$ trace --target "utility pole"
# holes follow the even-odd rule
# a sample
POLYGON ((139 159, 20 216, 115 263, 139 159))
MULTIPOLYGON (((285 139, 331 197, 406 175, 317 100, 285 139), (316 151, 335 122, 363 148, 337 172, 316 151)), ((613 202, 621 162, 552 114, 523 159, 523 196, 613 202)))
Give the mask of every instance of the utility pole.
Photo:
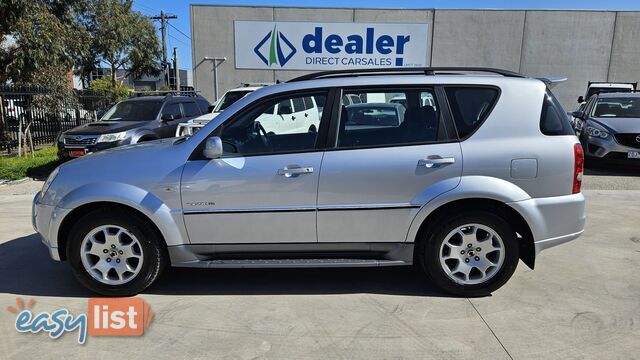
POLYGON ((165 85, 169 87, 169 78, 167 57, 166 36, 166 22, 171 19, 177 19, 177 16, 173 15, 169 15, 161 11, 159 16, 152 16, 148 18, 155 20, 160 20, 161 26, 161 34, 163 57, 162 61, 164 78, 165 85))
POLYGON ((176 92, 181 90, 180 77, 180 72, 178 62, 178 58, 177 47, 173 47, 173 62, 175 81, 175 88, 176 92))

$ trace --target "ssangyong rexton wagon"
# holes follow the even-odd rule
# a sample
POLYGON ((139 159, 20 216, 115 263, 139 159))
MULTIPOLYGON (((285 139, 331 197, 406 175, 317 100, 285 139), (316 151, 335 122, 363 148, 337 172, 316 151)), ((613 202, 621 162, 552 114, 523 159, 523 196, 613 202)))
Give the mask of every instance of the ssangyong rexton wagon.
POLYGON ((54 260, 68 260, 81 284, 104 295, 131 295, 142 291, 154 282, 166 266, 220 268, 297 267, 345 267, 417 265, 437 287, 456 295, 475 296, 488 294, 502 286, 514 272, 519 259, 532 268, 539 251, 579 237, 585 224, 584 198, 581 192, 583 152, 563 110, 544 82, 499 69, 427 68, 323 72, 257 90, 235 103, 190 138, 165 139, 101 152, 62 165, 51 174, 33 202, 33 223, 54 260), (312 98, 320 124, 315 132, 295 125, 299 118, 283 117, 278 131, 266 131, 257 119, 281 103, 304 104, 312 98), (370 110, 349 111, 342 102, 345 94, 372 105, 370 110), (380 104, 399 97, 406 98, 405 111, 388 111, 380 104), (433 105, 420 100, 426 97, 434 99, 433 105))

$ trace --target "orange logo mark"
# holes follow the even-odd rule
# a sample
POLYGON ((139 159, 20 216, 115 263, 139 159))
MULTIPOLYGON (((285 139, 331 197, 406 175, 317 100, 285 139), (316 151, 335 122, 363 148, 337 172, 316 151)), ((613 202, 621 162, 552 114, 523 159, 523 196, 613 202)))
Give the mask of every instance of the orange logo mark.
POLYGON ((88 334, 94 336, 141 336, 150 325, 153 315, 148 304, 141 298, 90 298, 88 306, 88 334))
POLYGON ((9 311, 16 314, 26 309, 32 308, 35 303, 36 302, 32 299, 28 299, 30 300, 25 304, 23 299, 21 297, 17 297, 16 300, 16 307, 12 306, 8 306, 7 309, 9 311))

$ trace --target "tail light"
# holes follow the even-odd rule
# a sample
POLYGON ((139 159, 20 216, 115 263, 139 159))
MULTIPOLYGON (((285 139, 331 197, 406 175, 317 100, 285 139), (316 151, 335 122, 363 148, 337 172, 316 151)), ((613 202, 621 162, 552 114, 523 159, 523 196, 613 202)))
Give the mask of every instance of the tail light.
POLYGON ((584 157, 583 149, 581 144, 574 144, 574 167, 573 182, 572 193, 575 194, 581 192, 581 187, 583 175, 584 157))

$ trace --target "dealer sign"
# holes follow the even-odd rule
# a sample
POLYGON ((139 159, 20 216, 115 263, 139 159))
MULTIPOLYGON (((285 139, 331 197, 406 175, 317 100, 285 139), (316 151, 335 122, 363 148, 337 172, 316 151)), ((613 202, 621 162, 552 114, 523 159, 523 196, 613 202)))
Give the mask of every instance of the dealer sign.
POLYGON ((235 41, 235 66, 239 69, 261 69, 322 70, 370 68, 383 67, 416 67, 427 66, 428 24, 387 24, 341 23, 276 22, 256 21, 234 21, 235 41))

